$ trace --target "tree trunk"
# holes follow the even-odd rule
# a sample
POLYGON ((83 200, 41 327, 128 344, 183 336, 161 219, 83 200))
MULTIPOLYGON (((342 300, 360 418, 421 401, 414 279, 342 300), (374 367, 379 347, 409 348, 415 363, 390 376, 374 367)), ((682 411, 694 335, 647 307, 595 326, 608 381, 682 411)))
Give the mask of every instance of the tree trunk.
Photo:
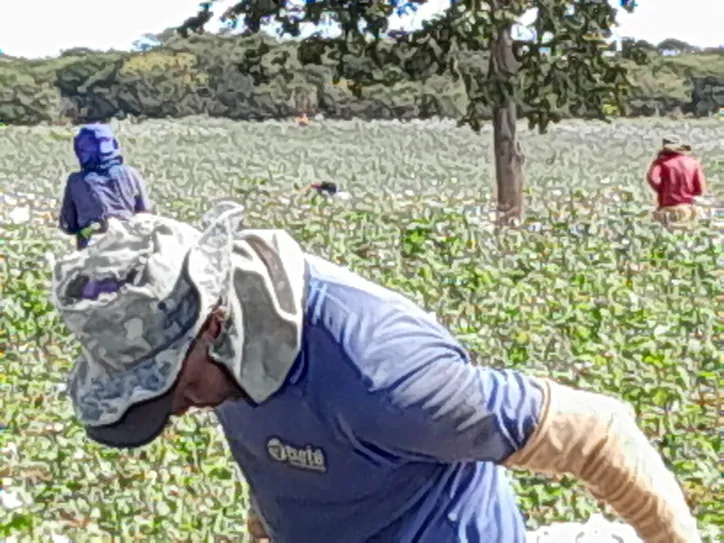
MULTIPOLYGON (((520 223, 523 213, 523 155, 516 135, 517 107, 513 94, 505 93, 501 100, 493 105, 493 121, 498 210, 498 225, 508 226, 514 223, 520 223)), ((501 85, 517 74, 518 62, 513 53, 513 44, 510 29, 499 33, 491 44, 491 51, 489 76, 492 81, 498 81, 501 85)))

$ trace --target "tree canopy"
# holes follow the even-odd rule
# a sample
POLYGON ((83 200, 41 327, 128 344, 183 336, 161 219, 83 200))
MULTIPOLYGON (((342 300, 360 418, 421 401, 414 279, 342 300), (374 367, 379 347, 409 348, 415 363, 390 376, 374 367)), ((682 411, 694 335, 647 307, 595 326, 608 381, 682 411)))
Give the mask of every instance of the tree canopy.
MULTIPOLYGON (((469 101, 465 122, 476 129, 480 128, 482 107, 504 102, 508 96, 513 96, 532 126, 545 130, 549 123, 560 120, 558 112, 564 104, 578 112, 600 117, 606 105, 617 102, 630 88, 625 69, 611 52, 613 47, 609 40, 616 23, 616 9, 606 2, 591 0, 496 0, 485 2, 477 0, 452 1, 449 8, 416 29, 394 28, 401 17, 415 13, 428 0, 308 0, 303 2, 284 0, 242 0, 218 16, 247 35, 265 30, 283 37, 302 39, 297 53, 302 64, 321 64, 323 56, 328 55, 337 61, 337 78, 346 80, 355 91, 372 84, 390 85, 406 80, 422 80, 445 73, 463 78, 469 101), (462 75, 457 61, 459 51, 476 51, 489 63, 507 64, 492 74, 486 69, 462 75), (533 32, 533 40, 515 40, 510 31, 522 15, 536 10, 535 18, 529 27, 533 32), (507 32, 512 55, 508 58, 493 58, 493 43, 507 32)), ((198 14, 186 20, 179 29, 182 34, 201 33, 214 15, 212 1, 203 3, 198 14)), ((271 49, 262 44, 255 55, 248 55, 240 69, 252 72, 271 49)), ((628 53, 627 57, 645 61, 645 55, 628 53)), ((629 2, 624 8, 633 10, 629 2)))

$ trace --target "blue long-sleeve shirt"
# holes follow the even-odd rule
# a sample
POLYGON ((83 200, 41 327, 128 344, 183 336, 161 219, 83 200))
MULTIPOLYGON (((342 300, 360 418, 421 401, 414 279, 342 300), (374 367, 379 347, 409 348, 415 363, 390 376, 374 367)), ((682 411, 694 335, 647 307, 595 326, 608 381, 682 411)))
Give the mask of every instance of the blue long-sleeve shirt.
POLYGON ((283 389, 258 407, 243 399, 226 403, 216 409, 234 456, 250 485, 274 543, 460 543, 525 542, 525 526, 503 468, 498 465, 525 443, 537 424, 544 396, 539 387, 521 373, 472 366, 465 351, 448 331, 410 301, 323 260, 310 257, 308 297, 302 350, 283 389))

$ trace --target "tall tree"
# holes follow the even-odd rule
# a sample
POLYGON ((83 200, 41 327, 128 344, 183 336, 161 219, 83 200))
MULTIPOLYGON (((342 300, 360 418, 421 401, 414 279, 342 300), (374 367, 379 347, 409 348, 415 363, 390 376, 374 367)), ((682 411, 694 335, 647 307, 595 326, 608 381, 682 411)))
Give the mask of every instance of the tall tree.
POLYGON ((621 54, 624 59, 637 60, 641 55, 645 56, 656 56, 660 53, 656 46, 644 40, 637 40, 633 38, 628 37, 621 39, 621 54))
POLYGON ((677 53, 693 53, 698 52, 698 48, 684 41, 674 38, 668 38, 661 42, 656 46, 658 50, 662 52, 667 51, 673 51, 677 53))
MULTIPOLYGON (((279 36, 301 39, 297 54, 302 64, 319 64, 331 58, 336 66, 336 78, 346 80, 354 92, 361 93, 365 86, 375 84, 391 85, 404 80, 427 80, 431 75, 448 73, 463 80, 468 99, 467 110, 460 122, 479 132, 488 113, 492 110, 499 219, 502 224, 517 222, 523 214, 523 156, 517 137, 516 119, 526 117, 530 128, 545 132, 550 123, 559 122, 565 109, 577 115, 603 118, 604 107, 619 104, 630 88, 625 67, 608 42, 616 23, 617 9, 604 0, 452 0, 449 7, 417 29, 402 30, 395 27, 401 17, 417 11, 427 0, 240 0, 220 17, 250 35, 269 29, 279 36), (488 65, 462 71, 456 62, 460 51, 480 52, 488 65), (529 26, 535 37, 524 41, 514 39, 514 26, 524 14, 535 16, 529 26)), ((211 17, 211 2, 205 2, 197 16, 188 19, 179 29, 180 33, 201 32, 211 17)), ((273 49, 264 41, 260 41, 260 48, 241 69, 252 72, 273 49)), ((622 8, 631 11, 636 3, 621 0, 622 8)))

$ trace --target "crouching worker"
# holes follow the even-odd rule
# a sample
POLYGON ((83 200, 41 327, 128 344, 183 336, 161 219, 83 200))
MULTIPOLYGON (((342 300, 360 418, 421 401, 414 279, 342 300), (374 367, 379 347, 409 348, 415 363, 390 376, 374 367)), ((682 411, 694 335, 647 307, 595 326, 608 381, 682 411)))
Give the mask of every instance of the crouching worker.
POLYGON ((201 229, 156 215, 137 215, 127 222, 116 221, 86 250, 66 255, 54 265, 52 302, 83 349, 68 379, 75 413, 91 440, 115 448, 141 447, 158 438, 173 417, 183 416, 189 408, 213 408, 254 498, 262 531, 275 543, 360 543, 373 541, 403 543, 525 543, 526 529, 506 469, 574 475, 598 498, 607 503, 649 543, 693 543, 701 541, 681 489, 624 404, 615 398, 580 390, 515 371, 475 366, 450 332, 415 303, 344 268, 306 253, 284 230, 242 230, 240 207, 228 203, 210 213, 201 229), (95 296, 88 284, 115 280, 117 290, 95 296))
POLYGON ((74 150, 80 164, 80 171, 72 173, 67 179, 63 201, 60 213, 59 226, 63 232, 76 236, 76 245, 79 250, 85 248, 94 233, 106 230, 109 217, 128 221, 136 212, 153 212, 153 206, 148 197, 143 179, 136 169, 124 164, 120 148, 110 126, 106 124, 90 124, 82 127, 74 139, 74 150))
POLYGON ((688 154, 691 150, 691 146, 680 142, 676 137, 663 138, 662 147, 649 169, 647 177, 648 183, 657 194, 658 208, 653 215, 654 220, 668 227, 690 226, 696 223, 699 213, 695 203, 695 199, 702 196, 706 189, 705 180, 700 163, 688 154))

